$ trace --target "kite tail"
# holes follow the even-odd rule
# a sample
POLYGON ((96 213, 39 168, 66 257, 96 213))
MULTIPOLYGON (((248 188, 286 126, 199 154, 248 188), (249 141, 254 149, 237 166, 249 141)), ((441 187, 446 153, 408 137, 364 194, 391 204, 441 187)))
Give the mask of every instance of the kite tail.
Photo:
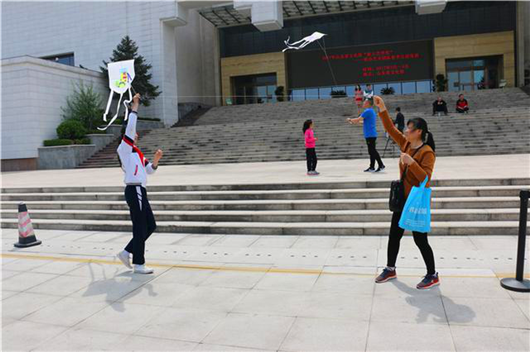
MULTIPOLYGON (((120 94, 117 110, 116 114, 112 117, 111 121, 106 126, 102 128, 98 127, 98 130, 104 131, 104 130, 108 129, 109 126, 112 125, 117 118, 119 113, 119 109, 121 101, 123 94, 120 94)), ((106 119, 106 114, 108 113, 108 109, 104 116, 104 119, 106 123, 105 117, 106 119)), ((112 91, 111 96, 112 98, 113 93, 112 91)), ((110 98, 109 96, 109 101, 111 101, 110 98)), ((107 110, 109 107, 108 105, 107 110)))

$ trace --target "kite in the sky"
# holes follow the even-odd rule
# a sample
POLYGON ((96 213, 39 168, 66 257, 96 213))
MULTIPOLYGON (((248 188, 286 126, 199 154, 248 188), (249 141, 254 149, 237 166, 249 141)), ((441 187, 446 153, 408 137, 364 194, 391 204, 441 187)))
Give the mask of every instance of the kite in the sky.
POLYGON ((125 116, 124 120, 127 120, 128 116, 128 105, 132 100, 132 94, 131 89, 133 89, 131 84, 135 77, 134 64, 134 60, 124 60, 126 61, 112 62, 108 64, 109 86, 111 91, 103 118, 104 121, 107 122, 107 115, 109 112, 114 93, 120 94, 116 113, 106 127, 97 129, 105 130, 115 121, 118 115, 122 98, 124 93, 128 92, 129 96, 129 100, 124 100, 125 112, 125 116))
POLYGON ((290 37, 285 41, 284 42, 287 47, 281 52, 284 52, 290 49, 293 49, 298 50, 303 48, 309 44, 315 41, 317 41, 327 35, 319 32, 314 32, 314 33, 298 41, 293 43, 289 43, 290 37))
POLYGON ((318 41, 328 34, 317 32, 315 32, 309 36, 307 36, 300 40, 292 43, 289 43, 290 37, 284 41, 286 48, 281 51, 284 52, 290 49, 294 49, 297 50, 301 49, 314 42, 317 42, 320 47, 323 51, 333 80, 334 85, 337 86, 337 82, 331 66, 327 52, 325 46, 325 41, 323 38, 324 46, 318 41))

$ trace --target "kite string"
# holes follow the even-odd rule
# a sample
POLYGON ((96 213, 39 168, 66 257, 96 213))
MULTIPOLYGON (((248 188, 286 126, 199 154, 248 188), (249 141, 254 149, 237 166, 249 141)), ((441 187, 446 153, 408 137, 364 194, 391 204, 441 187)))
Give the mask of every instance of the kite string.
POLYGON ((326 57, 326 60, 332 76, 335 87, 336 86, 338 85, 333 71, 331 66, 327 52, 325 48, 325 40, 323 37, 322 40, 324 41, 324 45, 323 47, 319 40, 317 40, 317 42, 323 51, 326 57))

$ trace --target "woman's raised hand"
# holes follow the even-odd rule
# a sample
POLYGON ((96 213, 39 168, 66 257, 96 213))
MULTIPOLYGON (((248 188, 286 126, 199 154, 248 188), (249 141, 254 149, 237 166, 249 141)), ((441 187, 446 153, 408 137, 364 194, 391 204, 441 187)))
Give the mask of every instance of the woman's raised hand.
POLYGON ((386 108, 385 104, 383 100, 380 96, 375 96, 374 94, 374 105, 378 107, 380 111, 385 111, 386 109, 386 108))

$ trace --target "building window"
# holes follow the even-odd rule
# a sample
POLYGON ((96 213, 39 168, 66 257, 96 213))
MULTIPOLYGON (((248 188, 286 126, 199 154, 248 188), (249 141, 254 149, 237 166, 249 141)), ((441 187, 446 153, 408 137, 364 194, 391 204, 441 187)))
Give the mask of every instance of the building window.
POLYGON ((294 89, 296 90, 292 90, 292 100, 295 101, 301 101, 305 100, 305 90, 303 89, 294 89))
POLYGON ((312 89, 306 89, 306 100, 315 100, 319 99, 319 92, 318 88, 314 88, 312 89))
POLYGON ((331 87, 326 87, 324 88, 320 88, 320 99, 327 99, 331 98, 331 91, 332 91, 331 87))
POLYGON ((397 83, 389 83, 388 86, 389 88, 393 88, 394 90, 394 94, 397 95, 401 95, 402 93, 401 87, 401 83, 399 82, 397 83))
POLYGON ((373 86, 373 90, 374 94, 378 95, 382 95, 381 90, 387 88, 387 84, 376 84, 373 86))
POLYGON ((402 85, 402 94, 411 94, 416 93, 416 82, 403 82, 402 85))
MULTIPOLYGON (((433 92, 433 84, 432 80, 422 80, 420 81, 399 82, 381 83, 374 84, 372 85, 375 95, 382 95, 381 90, 385 88, 394 88, 394 95, 425 93, 433 92)), ((337 86, 333 87, 316 87, 312 88, 292 89, 291 98, 294 101, 328 99, 331 97, 331 91, 336 91, 345 90, 348 97, 354 97, 354 86, 337 86)), ((366 84, 360 84, 363 91, 366 90, 366 84)))
POLYGON ((432 82, 430 81, 418 81, 417 84, 417 93, 427 93, 431 92, 432 88, 432 82))
POLYGON ((42 59, 68 65, 73 66, 75 66, 74 60, 74 56, 73 52, 68 54, 54 55, 53 56, 43 57, 42 59))

